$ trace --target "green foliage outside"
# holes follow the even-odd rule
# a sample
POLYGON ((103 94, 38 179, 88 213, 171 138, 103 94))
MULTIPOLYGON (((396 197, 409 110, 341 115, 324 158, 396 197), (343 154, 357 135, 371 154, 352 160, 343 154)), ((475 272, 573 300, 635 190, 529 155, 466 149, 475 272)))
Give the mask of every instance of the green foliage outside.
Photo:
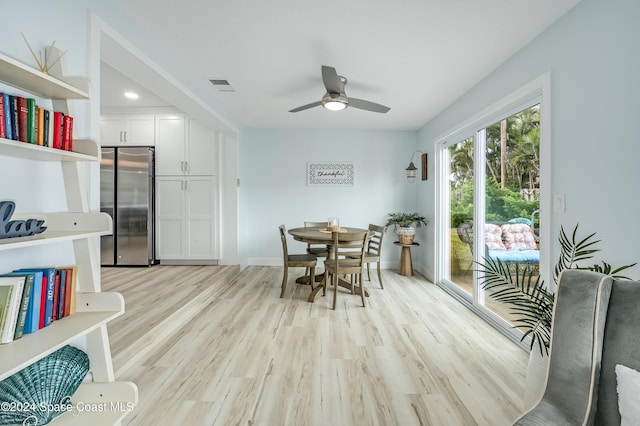
MULTIPOLYGON (((486 128, 486 148, 485 152, 486 168, 486 205, 485 216, 487 222, 507 220, 518 217, 531 218, 532 213, 539 208, 538 188, 539 183, 539 108, 537 105, 524 110, 486 128), (522 194, 530 194, 527 198, 522 194)), ((449 147, 451 173, 450 177, 451 197, 450 213, 452 227, 457 227, 460 223, 473 218, 474 150, 473 140, 469 138, 449 147)))

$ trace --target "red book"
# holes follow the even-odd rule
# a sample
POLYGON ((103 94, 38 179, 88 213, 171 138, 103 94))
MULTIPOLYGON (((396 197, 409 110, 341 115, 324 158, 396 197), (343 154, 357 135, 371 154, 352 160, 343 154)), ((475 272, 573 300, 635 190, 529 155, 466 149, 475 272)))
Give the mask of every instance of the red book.
POLYGON ((41 303, 39 323, 39 330, 45 327, 46 308, 47 300, 47 296, 48 278, 47 274, 43 274, 42 282, 41 303))
MULTIPOLYGON (((6 122, 4 106, 4 97, 7 96, 3 93, 0 93, 0 138, 6 138, 6 122)), ((6 113, 8 114, 8 110, 6 113)))
POLYGON ((62 148, 64 150, 71 151, 72 149, 73 122, 73 117, 66 114, 63 118, 63 125, 62 148))
POLYGON ((50 141, 50 146, 54 148, 61 149, 62 147, 62 137, 63 121, 64 113, 56 111, 53 114, 53 126, 52 141, 50 141))
POLYGON ((29 117, 28 112, 28 108, 27 99, 23 97, 17 96, 18 118, 18 140, 24 142, 28 142, 28 133, 29 123, 28 119, 29 117))

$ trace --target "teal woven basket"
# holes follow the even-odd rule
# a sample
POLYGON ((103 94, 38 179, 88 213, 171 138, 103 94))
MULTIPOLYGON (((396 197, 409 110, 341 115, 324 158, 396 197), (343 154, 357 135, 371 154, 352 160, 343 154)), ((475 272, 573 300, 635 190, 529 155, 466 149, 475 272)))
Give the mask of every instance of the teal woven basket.
POLYGON ((0 425, 6 425, 10 424, 45 425, 59 415, 71 410, 71 397, 79 387, 89 370, 90 362, 87 354, 80 349, 67 345, 0 382, 0 425))

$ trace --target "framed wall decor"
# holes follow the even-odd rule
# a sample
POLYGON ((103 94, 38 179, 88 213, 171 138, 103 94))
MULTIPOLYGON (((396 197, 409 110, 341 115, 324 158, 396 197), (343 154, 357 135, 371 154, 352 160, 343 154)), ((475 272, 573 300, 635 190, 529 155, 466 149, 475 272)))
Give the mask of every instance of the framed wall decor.
POLYGON ((307 163, 307 185, 312 186, 354 186, 354 162, 334 162, 311 162, 307 163))

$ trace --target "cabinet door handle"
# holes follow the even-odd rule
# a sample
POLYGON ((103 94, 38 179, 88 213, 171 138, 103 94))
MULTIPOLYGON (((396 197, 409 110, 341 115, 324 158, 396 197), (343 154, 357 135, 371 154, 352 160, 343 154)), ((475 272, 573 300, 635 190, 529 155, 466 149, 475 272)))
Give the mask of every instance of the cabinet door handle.
POLYGON ((190 167, 188 161, 185 161, 185 172, 189 172, 190 171, 190 167))
POLYGON ((188 191, 188 181, 184 181, 185 185, 185 191, 188 191))
POLYGON ((119 132, 120 142, 123 142, 123 132, 121 131, 119 132))
POLYGON ((127 142, 127 133, 126 131, 122 133, 124 133, 124 142, 127 142))
POLYGON ((185 162, 181 161, 181 171, 184 172, 184 163, 185 162))

